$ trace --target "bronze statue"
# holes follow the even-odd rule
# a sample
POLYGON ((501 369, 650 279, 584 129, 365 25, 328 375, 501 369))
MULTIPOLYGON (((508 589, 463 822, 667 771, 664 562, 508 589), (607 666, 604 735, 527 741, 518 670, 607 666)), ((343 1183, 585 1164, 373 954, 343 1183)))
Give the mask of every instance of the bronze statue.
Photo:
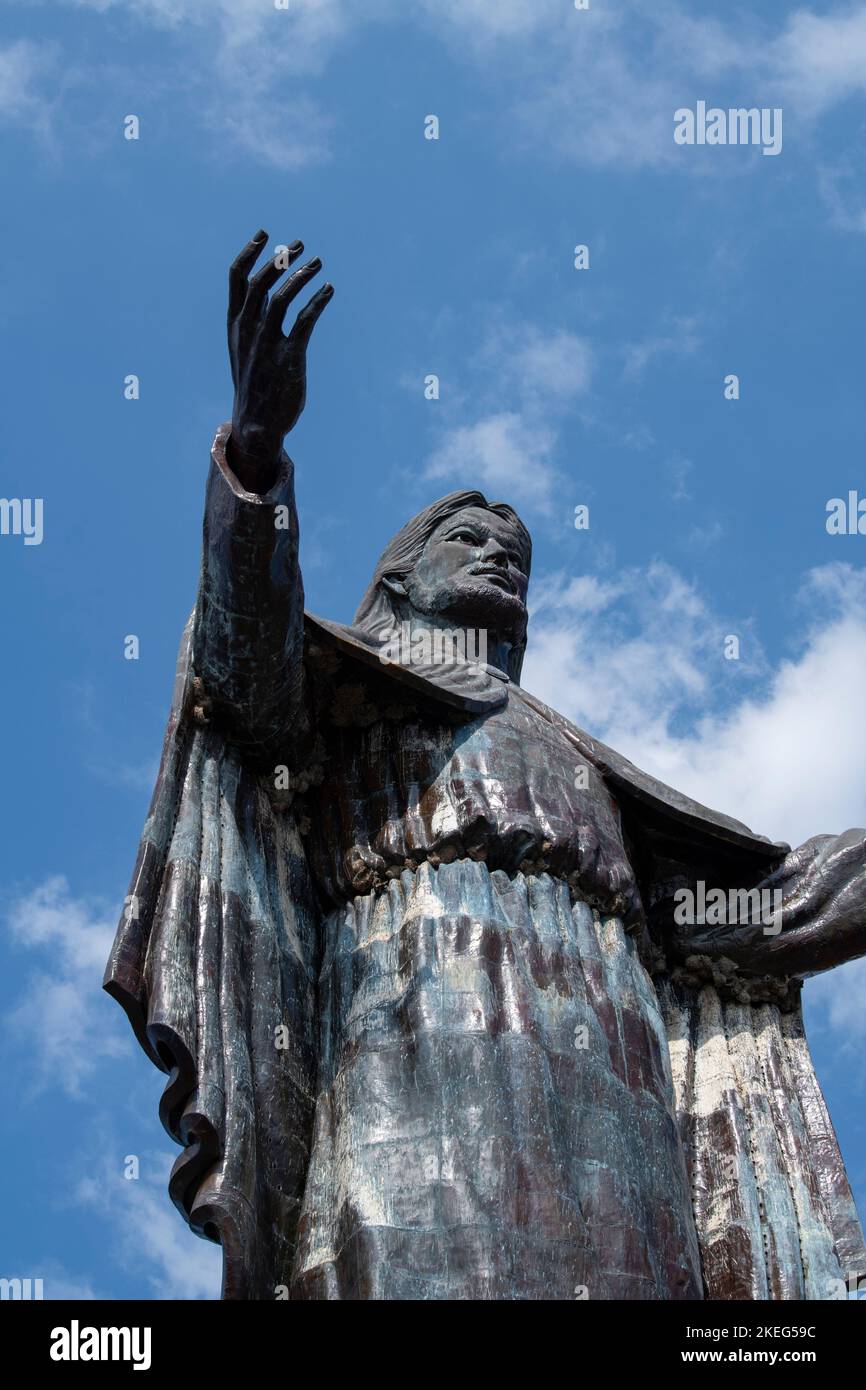
POLYGON ((387 546, 351 627, 304 614, 291 462, 281 447, 304 407, 307 341, 333 290, 325 284, 283 334, 286 307, 322 267, 313 259, 274 288, 301 242, 251 274, 268 238, 260 231, 231 267, 228 335, 235 394, 232 421, 217 432, 207 489, 200 593, 183 641, 159 777, 106 977, 149 1057, 169 1075, 160 1117, 183 1149, 172 1172, 170 1195, 194 1230, 224 1246, 224 1298, 363 1299, 820 1299, 844 1296, 845 1280, 866 1270, 863 1240, 845 1172, 802 1031, 801 979, 866 952, 865 831, 817 837, 793 852, 663 786, 520 689, 532 543, 515 512, 474 492, 454 493, 422 511, 387 546), (487 651, 455 651, 454 633, 481 632, 487 651))

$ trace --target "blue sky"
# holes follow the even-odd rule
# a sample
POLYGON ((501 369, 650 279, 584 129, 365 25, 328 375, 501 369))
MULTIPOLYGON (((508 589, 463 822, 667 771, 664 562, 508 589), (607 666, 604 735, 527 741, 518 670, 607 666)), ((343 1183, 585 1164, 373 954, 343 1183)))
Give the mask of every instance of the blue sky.
MULTIPOLYGON (((1 1273, 45 1277, 46 1296, 215 1297, 220 1253, 189 1235, 164 1193, 173 1150, 155 1115, 162 1080, 133 1044, 119 1008, 99 992, 102 967, 127 885, 158 756, 179 634, 194 599, 209 441, 232 407, 224 328, 226 266, 259 225, 281 243, 301 236, 337 290, 311 345, 307 411, 288 445, 297 465, 307 607, 349 621, 382 546, 407 516, 454 486, 476 486, 519 507, 536 540, 526 686, 646 768, 769 836, 793 841, 866 823, 866 536, 828 536, 825 505, 864 483, 863 269, 866 258, 866 4, 691 4, 594 0, 581 12, 568 0, 291 1, 286 13, 267 0, 0 1, 0 127, 5 169, 0 286, 5 352, 1 495, 44 500, 43 544, 0 535, 5 644, 0 1013, 4 1203, 1 1273), (675 144, 673 112, 698 103, 783 109, 783 150, 675 144), (123 1180, 126 1154, 140 1156, 140 1180, 123 1180), (140 400, 123 399, 128 373, 140 377, 140 400), (575 245, 589 246, 590 269, 574 270, 575 245), (725 636, 739 636, 740 660, 724 660, 725 636), (127 634, 140 638, 140 660, 123 659, 127 634), (140 117, 140 139, 122 138, 127 115, 140 117), (424 378, 439 375, 440 399, 425 400, 424 378), (727 374, 740 377, 740 399, 724 399, 727 374), (572 525, 578 504, 590 506, 589 530, 572 525), (439 140, 423 138, 428 115, 439 117, 439 140)), ((862 1212, 866 1213, 865 971, 857 962, 806 986, 809 1037, 862 1212)))

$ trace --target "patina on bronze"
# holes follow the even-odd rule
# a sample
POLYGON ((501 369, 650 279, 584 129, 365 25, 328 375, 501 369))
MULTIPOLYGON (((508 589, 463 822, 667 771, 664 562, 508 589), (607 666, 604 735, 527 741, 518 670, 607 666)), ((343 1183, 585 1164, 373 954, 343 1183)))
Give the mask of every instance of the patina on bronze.
POLYGON ((351 627, 304 614, 292 465, 281 444, 304 408, 306 344, 333 290, 325 285, 283 334, 286 307, 321 267, 315 259, 284 280, 279 259, 251 274, 267 238, 260 232, 237 258, 230 275, 229 340, 235 395, 232 423, 218 430, 207 487, 200 593, 183 641, 159 776, 104 985, 124 1006, 145 1052, 168 1076, 160 1117, 183 1149, 171 1176, 171 1196, 194 1230, 223 1244, 226 1299, 759 1299, 840 1297, 846 1277, 866 1270, 863 1240, 845 1172, 803 1033, 798 989, 804 977, 866 952, 865 831, 818 837, 792 852, 660 784, 520 689, 531 539, 514 512, 475 493, 455 493, 423 511, 387 546, 351 627), (420 641, 418 662, 380 661, 386 634, 407 622, 409 634, 471 628, 487 633, 486 661, 436 660, 420 641), (674 906, 683 896, 758 889, 777 894, 782 930, 757 917, 683 925, 674 906))

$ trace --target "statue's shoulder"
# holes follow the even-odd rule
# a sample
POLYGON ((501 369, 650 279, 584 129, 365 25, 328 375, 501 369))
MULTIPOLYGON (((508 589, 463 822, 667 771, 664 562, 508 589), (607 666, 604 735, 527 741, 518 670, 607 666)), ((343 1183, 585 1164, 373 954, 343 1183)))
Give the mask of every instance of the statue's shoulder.
POLYGON ((506 684, 484 667, 470 662, 422 665, 409 661, 382 660, 385 649, 380 641, 359 627, 337 623, 306 612, 305 617, 306 656, 309 662, 320 671, 330 669, 336 674, 338 662, 376 682, 396 682, 406 691, 425 701, 446 706, 455 714, 468 718, 474 718, 503 706, 507 699, 506 684))
POLYGON ((361 628, 334 622, 309 613, 305 614, 307 659, 320 670, 348 669, 377 683, 396 681, 403 691, 434 705, 445 706, 454 717, 476 718, 502 708, 510 698, 519 700, 554 727, 585 761, 599 772, 622 806, 660 836, 682 842, 712 842, 718 847, 755 856, 756 863, 776 862, 790 847, 754 833, 748 826, 732 817, 705 806, 643 771, 622 755, 583 730, 523 688, 498 677, 491 669, 470 663, 421 667, 416 664, 382 660, 383 644, 361 628))
POLYGON ((658 831, 687 839, 689 834, 701 840, 711 839, 736 851, 744 851, 763 861, 775 861, 787 853, 790 847, 756 834, 748 826, 734 818, 705 806, 645 772, 615 750, 589 734, 521 687, 514 687, 515 695, 557 727, 571 745, 591 765, 600 771, 619 801, 638 813, 640 819, 658 831))

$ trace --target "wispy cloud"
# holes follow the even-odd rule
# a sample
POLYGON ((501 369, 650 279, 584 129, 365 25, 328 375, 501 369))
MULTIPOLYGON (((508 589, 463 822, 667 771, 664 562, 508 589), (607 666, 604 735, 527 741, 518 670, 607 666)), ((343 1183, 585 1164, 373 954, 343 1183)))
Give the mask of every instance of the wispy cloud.
POLYGON ((43 1280, 43 1296, 45 1300, 69 1302, 89 1301, 102 1296, 94 1290, 93 1282, 90 1277, 73 1274, 59 1261, 52 1257, 34 1260, 33 1270, 39 1272, 34 1275, 43 1280))
POLYGON ((160 1152, 139 1155, 139 1178, 128 1178, 105 1162, 97 1174, 89 1173, 74 1187, 73 1199, 77 1204, 93 1210, 110 1223, 111 1254, 126 1268, 144 1278, 155 1299, 215 1299, 219 1297, 221 1276, 221 1252, 218 1247, 193 1234, 184 1223, 167 1197, 166 1186, 175 1155, 160 1152))
POLYGON ((704 803, 737 816, 768 837, 798 843, 815 834, 866 824, 866 720, 866 571, 839 563, 811 571, 796 602, 802 636, 797 653, 769 668, 748 622, 717 613, 697 589, 668 565, 655 564, 646 570, 628 571, 614 578, 546 579, 535 593, 525 680, 527 686, 647 770, 704 803), (725 661, 722 644, 727 635, 739 635, 741 660, 725 661))
POLYGON ((129 1042, 111 1017, 112 1004, 100 989, 102 977, 118 916, 98 900, 74 897, 64 876, 51 876, 30 892, 12 901, 5 915, 5 925, 14 945, 33 953, 35 964, 4 1022, 15 1049, 23 1055, 23 1074, 38 1091, 56 1084, 73 1097, 80 1097, 100 1063, 129 1053, 129 1042))
MULTIPOLYGON (((718 150, 682 150, 673 143, 673 112, 686 101, 724 99, 724 91, 736 92, 737 105, 783 105, 802 142, 811 140, 813 122, 866 90, 866 4, 841 6, 820 14, 801 8, 764 18, 738 8, 727 19, 696 13, 683 3, 644 4, 637 0, 579 11, 559 0, 420 0, 409 15, 433 40, 447 44, 455 61, 476 68, 482 98, 486 86, 507 104, 496 125, 534 157, 585 167, 615 167, 623 172, 648 167, 724 175, 768 162, 720 158, 718 150)), ((65 0, 66 4, 101 15, 110 12, 134 29, 148 26, 171 47, 159 55, 154 77, 187 98, 191 117, 244 155, 286 170, 329 156, 332 106, 316 87, 332 59, 358 32, 373 25, 406 24, 407 10, 400 0, 369 0, 362 8, 343 0, 293 0, 286 11, 260 0, 145 0, 131 8, 124 0, 65 0)), ((10 104, 37 117, 26 83, 35 56, 24 49, 6 77, 10 104)))
POLYGON ((549 511, 557 479, 552 460, 555 437, 551 430, 540 428, 514 412, 501 412, 449 430, 426 463, 425 476, 431 480, 440 480, 468 486, 476 484, 490 496, 528 506, 543 512, 549 511))
MULTIPOLYGON (((98 18, 111 12, 115 26, 124 23, 139 41, 143 29, 151 32, 153 43, 137 47, 134 72, 126 66, 122 48, 117 48, 118 60, 107 74, 109 81, 131 89, 150 93, 154 108, 151 120, 157 125, 168 102, 175 101, 182 122, 215 138, 203 145, 204 153, 224 158, 231 153, 288 172, 328 159, 333 122, 328 103, 318 101, 311 86, 351 27, 346 0, 293 0, 289 10, 280 10, 266 0, 215 0, 204 6, 197 0, 143 0, 131 8, 124 0, 61 0, 98 18)), ((175 114, 170 125, 176 130, 178 118, 175 114)), ((135 110, 146 121, 147 111, 135 110)))
POLYGON ((863 170, 849 161, 824 164, 819 173, 819 186, 822 197, 830 215, 831 224, 843 232, 866 233, 866 201, 863 170))
POLYGON ((25 127, 46 141, 50 139, 54 108, 58 96, 57 85, 58 67, 56 49, 24 39, 20 39, 0 47, 0 123, 25 127))
POLYGON ((567 408, 590 388, 594 365, 593 353, 589 342, 570 331, 561 329, 544 332, 532 324, 513 324, 507 327, 501 324, 489 332, 480 355, 482 361, 496 374, 499 391, 512 390, 525 407, 534 409, 567 408))
MULTIPOLYGON (((768 47, 765 61, 768 72, 777 79, 787 99, 796 104, 805 115, 818 115, 854 96, 866 93, 866 6, 861 4, 839 6, 828 12, 817 14, 806 8, 798 8, 787 20, 782 30, 768 47)), ((760 55, 755 55, 755 61, 760 64, 760 55)))
MULTIPOLYGON (((199 0, 140 0, 131 11, 126 0, 64 0, 68 4, 100 13, 119 12, 137 26, 148 25, 174 35, 188 34, 200 51, 203 47, 226 75, 240 64, 244 72, 236 74, 259 85, 269 82, 278 70, 293 74, 318 72, 354 23, 347 0, 291 0, 288 9, 277 9, 272 0, 212 0, 204 7, 199 0)), ((372 0, 365 17, 375 17, 376 0, 372 0)))
POLYGON ((843 1056, 855 1055, 863 1065, 863 1045, 866 1040, 866 1010, 863 1005, 866 994, 866 956, 808 981, 806 987, 808 1003, 816 1009, 820 1026, 831 1032, 843 1056))
POLYGON ((323 161, 330 154, 330 139, 335 121, 311 98, 302 96, 275 104, 272 100, 263 99, 252 90, 234 94, 230 102, 222 102, 208 107, 204 119, 206 127, 231 145, 241 154, 280 170, 292 171, 323 161))
POLYGON ((86 769, 101 782, 116 788, 125 788, 136 791, 152 791, 158 772, 159 764, 158 756, 136 764, 121 762, 90 762, 86 769))
MULTIPOLYGON (((118 916, 95 897, 74 897, 65 878, 56 875, 12 902, 4 917, 12 944, 31 953, 38 963, 3 1020, 16 1052, 22 1055, 21 1073, 37 1095, 56 1088, 83 1104, 89 1155, 87 1170, 70 1191, 67 1185, 60 1201, 90 1208, 104 1225, 109 1255, 148 1286, 154 1298, 218 1298, 221 1260, 219 1249, 191 1234, 167 1198, 166 1187, 174 1153, 140 1153, 138 1178, 127 1178, 113 1118, 101 1109, 105 1092, 93 1086, 98 1067, 134 1055, 123 1018, 114 1003, 100 990, 102 975, 118 916)), ((90 1278, 71 1274, 53 1257, 35 1260, 25 1274, 43 1278, 46 1299, 87 1299, 101 1296, 90 1278)))
POLYGON ((624 351, 624 374, 626 378, 636 378, 642 375, 648 366, 659 358, 669 356, 692 356, 702 344, 698 331, 699 321, 696 316, 674 316, 668 326, 640 342, 626 344, 624 351))
MULTIPOLYGON (((673 111, 700 98, 727 105, 726 93, 736 94, 736 106, 783 106, 801 141, 811 140, 813 121, 866 92, 866 4, 841 5, 821 15, 800 7, 765 18, 740 7, 728 18, 696 13, 687 5, 670 2, 648 6, 639 0, 622 0, 616 9, 597 7, 582 13, 560 6, 539 6, 536 22, 513 30, 511 45, 502 45, 504 25, 477 23, 466 53, 489 64, 485 48, 496 41, 500 58, 513 62, 508 74, 515 94, 514 117, 540 154, 583 166, 658 167, 723 174, 749 166, 714 157, 695 159, 695 149, 684 160, 672 140, 673 111)), ((445 16, 466 35, 470 23, 457 17, 460 1, 445 6, 445 16)), ((503 73, 498 63, 495 78, 501 83, 503 73)))
POLYGON ((484 491, 543 514, 550 514, 562 477, 555 461, 561 421, 588 391, 594 368, 594 355, 589 341, 561 328, 545 333, 535 325, 497 321, 486 333, 472 360, 473 395, 457 390, 454 413, 470 417, 445 426, 423 469, 426 478, 482 487, 484 491))
MULTIPOLYGON (((691 494, 688 489, 688 481, 693 471, 693 463, 689 460, 677 456, 668 461, 666 465, 666 470, 670 478, 672 487, 671 494, 672 500, 679 502, 686 502, 691 500, 691 494)), ((721 533, 717 522, 713 529, 716 534, 721 533)))

